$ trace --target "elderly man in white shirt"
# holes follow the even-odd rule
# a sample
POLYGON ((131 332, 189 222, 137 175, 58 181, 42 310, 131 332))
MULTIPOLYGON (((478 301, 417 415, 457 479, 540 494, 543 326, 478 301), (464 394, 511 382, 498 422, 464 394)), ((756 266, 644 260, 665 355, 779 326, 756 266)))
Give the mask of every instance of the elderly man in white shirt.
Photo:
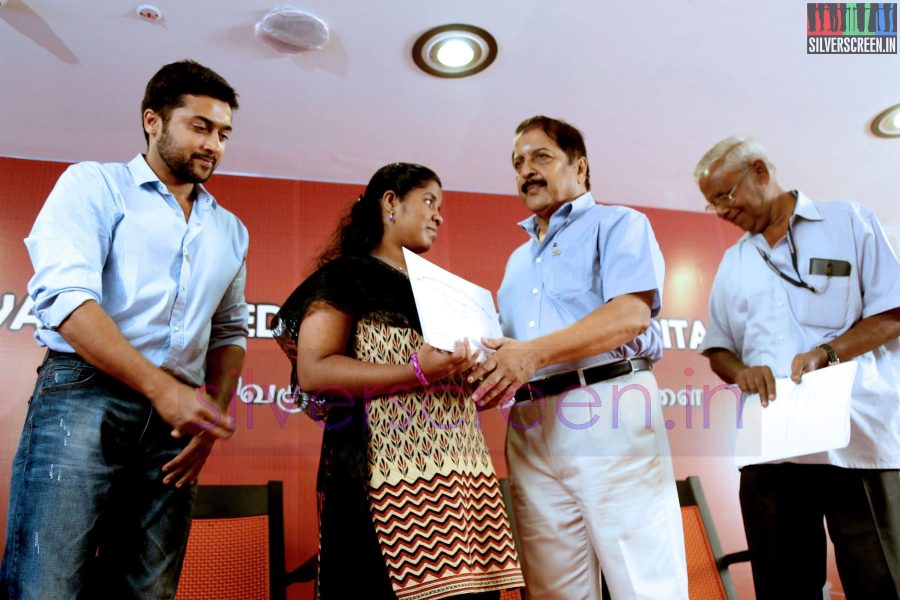
POLYGON ((797 191, 785 191, 775 179, 773 165, 764 148, 755 139, 732 136, 715 145, 700 161, 694 174, 710 210, 747 233, 725 254, 714 282, 709 310, 709 325, 702 349, 713 369, 726 382, 736 384, 746 394, 759 394, 763 406, 776 401, 774 377, 789 377, 799 382, 805 373, 851 358, 859 364, 851 401, 851 441, 847 448, 742 468, 740 497, 757 598, 821 598, 826 572, 825 520, 834 545, 836 561, 847 599, 900 598, 900 339, 900 266, 875 216, 865 207, 847 201, 813 202, 797 191))

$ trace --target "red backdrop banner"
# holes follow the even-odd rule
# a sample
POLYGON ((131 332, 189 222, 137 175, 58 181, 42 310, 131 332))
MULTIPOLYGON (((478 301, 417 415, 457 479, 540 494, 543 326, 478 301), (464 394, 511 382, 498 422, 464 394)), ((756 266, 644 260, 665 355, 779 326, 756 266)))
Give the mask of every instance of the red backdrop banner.
MULTIPOLYGON (((317 253, 328 242, 338 221, 362 190, 362 186, 217 175, 208 183, 210 191, 245 223, 250 233, 246 297, 251 306, 249 351, 232 411, 238 430, 233 440, 218 444, 202 475, 201 484, 245 484, 277 479, 284 481, 287 560, 290 569, 316 551, 317 539, 314 487, 321 433, 319 426, 295 410, 287 394, 290 365, 272 339, 267 323, 282 301, 313 268, 317 253)), ((666 349, 665 358, 656 366, 677 476, 700 475, 725 551, 745 548, 737 497, 738 473, 729 454, 736 425, 735 398, 708 369, 707 360, 695 352, 705 332, 708 293, 723 250, 737 239, 740 232, 709 215, 657 209, 639 209, 649 217, 667 261, 663 308, 658 320, 666 349), (711 399, 705 412, 701 401, 704 393, 711 399)), ((33 341, 35 322, 25 288, 33 270, 22 241, 65 164, 0 158, 0 194, 4 216, 0 230, 0 353, 4 393, 0 405, 0 512, 5 516, 11 463, 34 382, 34 372, 44 353, 33 341)), ((450 271, 496 292, 509 253, 527 238, 515 223, 528 215, 517 197, 446 191, 443 213, 446 219, 436 245, 425 257, 450 271)), ((506 428, 502 413, 496 409, 483 416, 484 429, 500 476, 507 472, 502 448, 506 428)), ((750 589, 749 571, 745 566, 735 572, 739 591, 750 589)), ((290 598, 308 597, 305 586, 292 586, 290 598)))

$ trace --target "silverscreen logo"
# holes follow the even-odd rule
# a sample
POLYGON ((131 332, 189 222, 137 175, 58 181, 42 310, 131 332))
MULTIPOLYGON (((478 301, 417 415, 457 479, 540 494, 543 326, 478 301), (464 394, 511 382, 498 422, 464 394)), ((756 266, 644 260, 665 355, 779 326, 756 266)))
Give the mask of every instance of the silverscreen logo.
POLYGON ((897 3, 807 3, 807 54, 897 54, 897 3))

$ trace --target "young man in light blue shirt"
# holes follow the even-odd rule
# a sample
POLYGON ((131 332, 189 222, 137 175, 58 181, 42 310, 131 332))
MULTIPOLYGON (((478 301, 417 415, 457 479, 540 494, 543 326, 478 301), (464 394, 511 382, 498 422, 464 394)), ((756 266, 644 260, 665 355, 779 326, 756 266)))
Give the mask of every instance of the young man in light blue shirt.
POLYGON ((650 319, 660 311, 664 274, 663 258, 646 216, 625 207, 597 205, 590 193, 590 173, 583 136, 577 129, 562 121, 538 115, 518 125, 512 158, 519 195, 533 216, 519 223, 531 239, 511 254, 498 296, 504 338, 485 342, 496 351, 470 376, 473 382, 481 380, 474 399, 485 406, 516 400, 509 414, 507 456, 516 520, 523 547, 522 563, 530 599, 578 598, 601 600, 601 568, 613 598, 686 600, 688 592, 682 525, 667 437, 651 365, 662 357, 662 341, 650 319))
POLYGON ((79 163, 68 168, 56 184, 25 241, 36 272, 28 286, 40 324, 35 336, 39 345, 48 347, 29 406, 19 448, 14 460, 0 594, 5 598, 173 598, 189 529, 196 479, 216 439, 231 437, 234 427, 225 412, 241 368, 246 344, 248 312, 244 297, 247 230, 234 215, 225 210, 203 187, 223 155, 237 103, 236 93, 221 76, 191 60, 165 65, 149 82, 141 111, 148 151, 125 164, 79 163))

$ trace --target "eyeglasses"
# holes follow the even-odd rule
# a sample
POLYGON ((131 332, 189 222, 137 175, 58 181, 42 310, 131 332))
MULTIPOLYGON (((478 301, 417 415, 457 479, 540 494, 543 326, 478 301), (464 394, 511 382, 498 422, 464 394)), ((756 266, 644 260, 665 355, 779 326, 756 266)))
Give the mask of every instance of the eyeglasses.
POLYGON ((728 194, 719 197, 713 201, 709 201, 704 210, 708 212, 713 212, 717 213, 720 211, 731 207, 735 200, 735 195, 738 189, 751 167, 752 166, 747 166, 735 185, 729 192, 728 194))

